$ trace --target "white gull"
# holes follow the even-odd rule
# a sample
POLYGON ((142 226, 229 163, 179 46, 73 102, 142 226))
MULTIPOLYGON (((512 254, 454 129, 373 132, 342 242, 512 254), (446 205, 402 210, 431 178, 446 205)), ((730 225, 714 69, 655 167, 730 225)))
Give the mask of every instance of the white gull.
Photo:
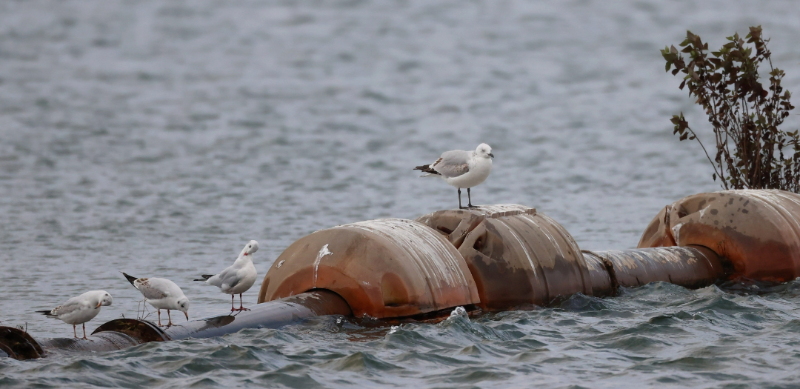
POLYGON ((222 293, 231 294, 231 312, 238 311, 249 310, 243 307, 242 298, 242 294, 246 291, 250 289, 255 282, 257 277, 257 272, 252 260, 252 256, 259 248, 257 241, 251 240, 242 250, 233 264, 225 269, 217 275, 201 275, 202 279, 196 279, 193 281, 203 281, 210 285, 219 287, 222 293), (240 308, 234 308, 234 295, 239 293, 240 299, 240 308))
POLYGON ((470 192, 471 187, 476 186, 484 182, 491 172, 493 155, 491 147, 485 143, 481 143, 474 151, 454 150, 444 152, 439 159, 429 165, 418 166, 413 170, 419 170, 426 173, 423 177, 432 176, 438 176, 444 179, 446 183, 457 188, 459 197, 459 209, 463 209, 461 202, 461 189, 466 187, 468 195, 468 208, 472 208, 470 192))
POLYGON ((148 303, 158 310, 158 325, 161 326, 160 313, 160 309, 166 309, 168 314, 168 326, 172 326, 170 310, 177 310, 183 312, 188 320, 189 301, 180 288, 180 287, 170 280, 162 278, 137 278, 129 275, 123 272, 123 274, 132 285, 142 293, 148 303))
POLYGON ((97 316, 100 311, 100 306, 110 306, 113 300, 108 292, 101 290, 90 291, 69 299, 62 304, 50 310, 36 311, 42 313, 49 317, 56 318, 63 321, 68 324, 72 324, 75 338, 77 338, 76 327, 77 324, 82 324, 83 330, 83 338, 86 339, 85 323, 97 316))

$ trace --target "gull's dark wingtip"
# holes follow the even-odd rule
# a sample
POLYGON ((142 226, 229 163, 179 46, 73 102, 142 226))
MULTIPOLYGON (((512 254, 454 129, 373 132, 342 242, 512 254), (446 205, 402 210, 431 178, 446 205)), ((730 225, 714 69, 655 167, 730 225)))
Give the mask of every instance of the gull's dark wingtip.
POLYGON ((430 165, 420 165, 422 166, 418 166, 411 170, 419 170, 425 173, 434 174, 438 175, 439 173, 436 171, 432 169, 430 165))
POLYGON ((201 275, 202 279, 194 279, 194 281, 201 281, 205 282, 206 281, 210 278, 214 276, 212 275, 201 275))
POLYGON ((135 280, 137 280, 137 278, 130 275, 124 272, 122 272, 122 273, 131 284, 135 286, 134 283, 135 280))

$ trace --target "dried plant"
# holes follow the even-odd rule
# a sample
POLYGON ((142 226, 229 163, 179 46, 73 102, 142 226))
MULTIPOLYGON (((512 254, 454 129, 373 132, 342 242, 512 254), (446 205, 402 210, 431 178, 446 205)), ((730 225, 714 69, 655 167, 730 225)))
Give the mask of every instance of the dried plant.
POLYGON ((737 33, 727 38, 728 42, 718 51, 709 53, 707 43, 703 43, 700 37, 688 31, 686 39, 680 44, 680 51, 673 46, 663 49, 662 54, 666 62, 666 72, 673 67, 672 74, 684 73, 685 77, 679 88, 688 87, 689 94, 697 98, 696 103, 703 107, 713 128, 716 141, 716 153, 713 161, 705 147, 685 120, 683 113, 673 116, 671 120, 674 125, 673 134, 678 134, 681 140, 698 140, 714 170, 713 179, 719 178, 724 189, 780 189, 798 192, 798 179, 800 175, 800 156, 798 131, 786 132, 778 129, 793 108, 790 102, 791 94, 780 85, 785 72, 773 67, 767 45, 769 41, 762 38, 762 28, 750 26, 750 32, 743 40, 737 33), (769 66, 769 84, 766 90, 759 80, 759 66, 765 61, 769 66), (682 54, 689 56, 690 62, 686 63, 682 54))

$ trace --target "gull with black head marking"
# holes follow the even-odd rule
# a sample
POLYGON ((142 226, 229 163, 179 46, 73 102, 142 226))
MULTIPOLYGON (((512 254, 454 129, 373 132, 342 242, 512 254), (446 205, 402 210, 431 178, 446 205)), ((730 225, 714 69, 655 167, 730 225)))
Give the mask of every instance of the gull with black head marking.
POLYGON ((242 250, 233 264, 225 269, 217 275, 201 275, 202 279, 196 279, 193 281, 203 281, 210 285, 219 287, 222 293, 231 294, 231 312, 249 310, 243 307, 242 294, 251 288, 257 277, 257 272, 252 261, 253 254, 257 251, 259 247, 257 241, 251 240, 242 250), (240 298, 240 308, 234 308, 234 298, 235 294, 239 294, 240 298))
POLYGON ((470 189, 484 182, 491 172, 493 155, 491 147, 485 143, 481 143, 474 151, 454 150, 444 152, 434 163, 415 167, 414 170, 420 170, 426 174, 421 177, 436 176, 441 177, 448 184, 458 189, 459 203, 459 209, 463 209, 461 201, 461 189, 466 187, 468 196, 468 204, 467 208, 472 208, 470 189))
POLYGON ((158 310, 158 325, 162 326, 160 319, 160 309, 166 309, 168 316, 168 326, 172 326, 170 310, 177 310, 183 312, 188 322, 188 318, 189 300, 184 294, 179 286, 170 280, 162 278, 137 278, 129 275, 123 272, 122 273, 133 286, 142 293, 148 303, 158 310))
POLYGON ((62 304, 50 310, 36 311, 52 318, 56 318, 63 321, 68 324, 72 324, 75 338, 77 338, 76 327, 77 324, 82 324, 83 330, 83 339, 87 339, 85 328, 85 323, 91 320, 99 314, 101 306, 111 306, 113 300, 108 292, 101 290, 94 290, 71 298, 62 304))

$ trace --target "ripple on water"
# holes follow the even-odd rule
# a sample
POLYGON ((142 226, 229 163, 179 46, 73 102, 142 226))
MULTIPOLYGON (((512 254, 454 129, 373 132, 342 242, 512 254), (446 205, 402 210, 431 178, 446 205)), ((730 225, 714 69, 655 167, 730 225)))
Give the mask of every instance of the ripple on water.
MULTIPOLYGON (((193 276, 225 267, 250 238, 263 243, 253 262, 262 276, 290 243, 321 228, 382 217, 410 218, 455 205, 455 191, 439 181, 421 179, 409 169, 452 148, 469 149, 484 141, 492 145, 497 159, 491 177, 471 193, 481 203, 517 203, 536 207, 564 225, 584 250, 635 246, 646 223, 666 204, 692 193, 719 189, 696 145, 678 141, 670 133, 669 116, 683 111, 690 123, 704 124, 701 111, 677 88, 678 80, 664 73, 659 48, 679 41, 688 27, 715 45, 733 31, 746 32, 746 20, 758 20, 769 37, 776 66, 786 70, 785 86, 800 83, 797 15, 787 3, 710 0, 692 5, 691 21, 683 3, 622 0, 615 2, 447 1, 361 2, 222 2, 206 0, 169 4, 153 0, 102 3, 68 0, 57 2, 0 2, 0 265, 4 272, 0 316, 3 325, 26 325, 37 337, 67 336, 68 326, 33 313, 94 287, 108 290, 116 299, 88 327, 134 312, 138 295, 118 272, 174 279, 193 301, 191 317, 213 317, 229 303, 226 296, 191 280, 193 276)), ((600 298, 579 294, 555 300, 550 307, 452 318, 437 324, 405 323, 394 329, 370 321, 324 317, 281 329, 245 330, 225 337, 142 345, 117 352, 55 355, 41 360, 22 362, 0 358, 0 387, 219 387, 223 386, 312 387, 641 387, 791 387, 799 381, 800 342, 792 338, 800 329, 800 282, 773 284, 738 280, 693 291, 663 282, 622 290, 617 298, 600 298)), ((785 128, 800 126, 800 115, 791 115, 785 128)), ((257 287, 244 296, 252 304, 257 287)))
POLYGON ((288 365, 276 370, 257 375, 256 377, 246 380, 245 383, 250 383, 269 386, 279 386, 291 388, 323 388, 327 386, 312 378, 308 373, 308 368, 304 366, 294 364, 288 365))
POLYGON ((364 352, 358 352, 323 363, 321 367, 342 371, 352 371, 378 375, 384 372, 402 370, 403 368, 381 360, 370 353, 364 352))

